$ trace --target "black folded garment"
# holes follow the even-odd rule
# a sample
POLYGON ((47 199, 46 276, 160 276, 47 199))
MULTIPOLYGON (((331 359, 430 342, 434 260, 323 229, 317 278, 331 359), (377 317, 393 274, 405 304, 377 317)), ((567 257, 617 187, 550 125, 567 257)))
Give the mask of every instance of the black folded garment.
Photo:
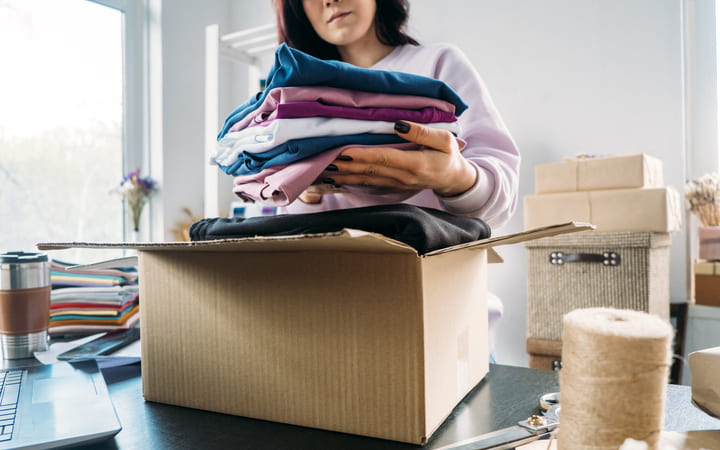
POLYGON ((205 218, 193 224, 189 230, 191 240, 195 241, 262 236, 283 236, 305 234, 337 232, 345 228, 356 229, 380 234, 404 243, 412 247, 420 254, 455 245, 490 237, 490 227, 481 219, 456 216, 440 210, 403 204, 383 205, 300 214, 289 214, 248 218, 205 218))

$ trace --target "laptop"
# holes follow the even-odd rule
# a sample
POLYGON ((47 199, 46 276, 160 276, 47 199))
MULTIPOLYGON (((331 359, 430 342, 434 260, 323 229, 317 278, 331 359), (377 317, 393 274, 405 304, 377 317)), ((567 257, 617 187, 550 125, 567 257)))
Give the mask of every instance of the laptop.
POLYGON ((103 377, 95 360, 89 360, 41 365, 33 360, 0 361, 4 366, 0 371, 2 386, 0 393, 0 449, 46 449, 91 443, 110 438, 122 430, 103 377))

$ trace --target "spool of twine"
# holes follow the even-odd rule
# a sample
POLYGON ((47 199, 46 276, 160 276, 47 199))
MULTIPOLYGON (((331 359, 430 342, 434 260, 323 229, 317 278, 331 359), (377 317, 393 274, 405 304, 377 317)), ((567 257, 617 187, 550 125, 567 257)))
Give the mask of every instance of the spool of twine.
POLYGON ((589 308, 572 311, 563 318, 562 369, 560 373, 560 423, 557 436, 559 450, 618 449, 627 438, 646 441, 649 449, 656 449, 662 427, 668 372, 672 357, 671 344, 673 329, 669 323, 655 316, 643 312, 605 308, 589 308))

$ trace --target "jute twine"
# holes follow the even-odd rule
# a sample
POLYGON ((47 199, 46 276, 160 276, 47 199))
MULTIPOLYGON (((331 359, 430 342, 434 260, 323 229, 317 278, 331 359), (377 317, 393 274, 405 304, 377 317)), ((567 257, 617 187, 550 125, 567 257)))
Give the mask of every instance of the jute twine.
POLYGON ((557 434, 559 450, 618 449, 627 438, 646 441, 650 449, 656 449, 662 427, 666 387, 672 355, 671 344, 673 329, 669 323, 655 316, 643 312, 608 308, 576 309, 563 317, 562 369, 560 373, 561 404, 559 429, 557 434))

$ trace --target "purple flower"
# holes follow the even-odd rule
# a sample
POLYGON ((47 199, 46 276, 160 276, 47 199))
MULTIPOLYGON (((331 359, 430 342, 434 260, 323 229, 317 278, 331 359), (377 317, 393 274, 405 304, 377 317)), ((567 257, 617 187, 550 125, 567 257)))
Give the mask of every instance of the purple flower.
POLYGON ((125 175, 119 187, 113 191, 122 195, 127 204, 132 215, 134 228, 137 232, 139 225, 141 212, 151 194, 157 190, 156 182, 149 177, 144 178, 140 176, 140 169, 138 168, 125 175))
POLYGON ((137 168, 136 170, 130 172, 126 175, 124 177, 121 183, 120 182, 121 185, 125 183, 125 182, 134 178, 136 179, 139 177, 140 169, 141 168, 137 168))

